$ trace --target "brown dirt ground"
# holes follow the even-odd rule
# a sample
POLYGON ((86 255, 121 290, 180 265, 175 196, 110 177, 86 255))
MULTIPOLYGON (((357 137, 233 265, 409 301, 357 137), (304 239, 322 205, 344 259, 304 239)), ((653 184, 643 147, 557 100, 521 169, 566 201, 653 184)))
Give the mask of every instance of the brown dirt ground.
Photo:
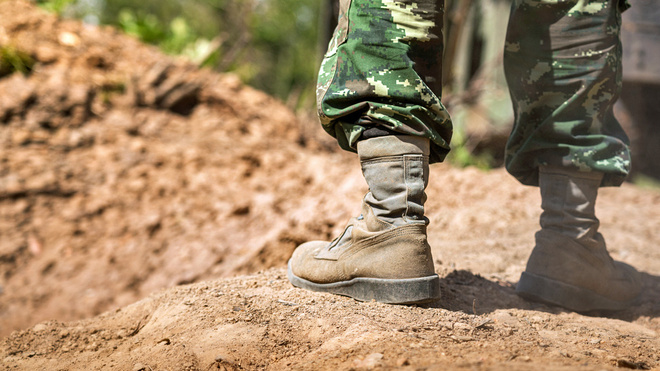
POLYGON ((300 120, 278 101, 242 85, 232 76, 215 74, 164 56, 108 28, 91 28, 42 13, 25 1, 7 0, 0 3, 0 45, 13 45, 26 51, 38 62, 28 78, 16 73, 0 79, 0 338, 0 368, 10 370, 60 370, 105 369, 129 370, 354 369, 567 369, 660 368, 660 230, 660 192, 629 186, 602 190, 597 211, 612 254, 644 271, 645 290, 636 307, 617 313, 576 314, 519 299, 512 291, 532 245, 540 211, 538 189, 521 186, 501 169, 486 172, 433 164, 428 196, 429 237, 442 283, 443 299, 428 306, 391 306, 295 289, 288 283, 283 266, 296 245, 309 239, 328 239, 356 212, 366 187, 354 155, 336 151, 314 124, 300 120))

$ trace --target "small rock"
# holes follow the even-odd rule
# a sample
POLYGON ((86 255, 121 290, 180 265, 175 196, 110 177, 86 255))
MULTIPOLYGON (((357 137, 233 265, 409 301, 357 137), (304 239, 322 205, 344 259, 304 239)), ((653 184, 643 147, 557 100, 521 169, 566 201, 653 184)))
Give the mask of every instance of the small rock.
POLYGON ((33 331, 38 332, 39 332, 43 331, 47 329, 47 326, 44 324, 38 324, 33 327, 33 331))
POLYGON ((512 336, 514 334, 514 330, 511 328, 506 328, 501 331, 504 335, 508 336, 512 336))
POLYGON ((357 368, 361 368, 372 369, 376 367, 384 357, 382 353, 373 353, 362 359, 356 359, 353 363, 353 367, 357 368))
POLYGON ((27 239, 28 249, 29 252, 34 256, 38 256, 41 254, 42 250, 42 244, 36 236, 32 234, 30 234, 27 239))
POLYGON ((519 320, 510 313, 507 311, 502 310, 498 310, 492 315, 491 316, 494 321, 498 324, 502 325, 515 326, 518 324, 519 320))
POLYGON ((298 306, 298 304, 297 303, 281 300, 277 300, 277 302, 283 305, 290 306, 298 306))
POLYGON ((451 337, 454 341, 459 343, 473 341, 474 339, 474 338, 470 336, 452 335, 451 337))
POLYGON ((465 323, 457 322, 453 324, 453 329, 458 330, 463 330, 468 331, 473 329, 474 328, 470 325, 465 323))
POLYGON ((89 344, 85 349, 90 351, 94 351, 98 350, 99 346, 96 342, 89 344))
POLYGON ((61 32, 58 37, 58 41, 59 41, 61 45, 68 46, 76 46, 80 44, 80 38, 76 35, 70 32, 61 32))
POLYGON ((12 144, 15 146, 19 146, 30 143, 32 137, 32 133, 28 130, 24 130, 18 129, 12 133, 12 144))
POLYGON ((236 91, 240 89, 243 85, 240 79, 237 75, 233 74, 226 74, 222 79, 222 86, 235 91, 236 91))
POLYGON ((47 64, 55 62, 58 58, 57 49, 47 46, 43 45, 38 47, 37 48, 35 54, 38 61, 42 63, 47 64))
POLYGON ((407 358, 403 357, 401 358, 399 358, 396 363, 398 367, 400 367, 410 365, 410 361, 407 358))
POLYGON ((140 363, 136 363, 133 368, 133 371, 144 371, 146 370, 146 366, 144 364, 140 363))
POLYGON ((476 329, 481 329, 492 328, 490 325, 495 321, 491 320, 493 319, 487 318, 484 320, 483 320, 476 325, 475 328, 476 329))
POLYGON ((544 322, 544 318, 540 316, 533 316, 530 318, 530 322, 535 323, 540 323, 544 322))
POLYGON ((161 340, 156 344, 161 345, 169 345, 171 344, 171 340, 169 338, 165 338, 161 340))

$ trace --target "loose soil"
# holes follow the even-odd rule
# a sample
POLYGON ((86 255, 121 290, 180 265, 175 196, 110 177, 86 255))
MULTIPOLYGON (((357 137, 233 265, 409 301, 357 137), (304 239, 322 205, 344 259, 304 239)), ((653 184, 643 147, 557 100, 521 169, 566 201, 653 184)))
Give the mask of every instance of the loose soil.
POLYGON ((540 214, 538 189, 520 185, 502 170, 457 169, 445 164, 432 165, 428 196, 429 238, 442 283, 443 299, 426 306, 393 306, 295 289, 287 282, 284 264, 297 244, 312 239, 328 239, 342 230, 346 221, 357 212, 366 187, 354 154, 339 152, 313 120, 299 118, 277 100, 241 84, 235 77, 198 69, 184 61, 170 58, 112 29, 91 27, 46 14, 24 1, 7 0, 0 3, 0 45, 11 45, 24 51, 37 62, 28 77, 15 73, 0 78, 0 333, 0 368, 10 370, 102 370, 400 369, 569 369, 660 368, 660 349, 660 192, 629 185, 601 190, 597 210, 612 255, 643 270, 645 290, 634 308, 616 313, 577 314, 520 299, 512 291, 533 244, 540 214))

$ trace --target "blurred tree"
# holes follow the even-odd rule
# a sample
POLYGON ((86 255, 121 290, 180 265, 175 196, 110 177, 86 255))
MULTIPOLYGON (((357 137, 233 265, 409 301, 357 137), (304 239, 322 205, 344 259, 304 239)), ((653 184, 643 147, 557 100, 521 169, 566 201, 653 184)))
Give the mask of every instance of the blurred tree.
POLYGON ((316 71, 320 59, 318 53, 319 12, 323 4, 316 0, 142 0, 138 2, 131 0, 36 0, 39 5, 64 16, 84 19, 87 23, 114 25, 148 43, 157 45, 167 53, 185 55, 198 64, 214 68, 222 72, 235 72, 246 83, 288 102, 293 108, 312 107, 316 71))
POLYGON ((60 14, 65 9, 71 5, 75 0, 36 0, 36 3, 48 11, 60 14))

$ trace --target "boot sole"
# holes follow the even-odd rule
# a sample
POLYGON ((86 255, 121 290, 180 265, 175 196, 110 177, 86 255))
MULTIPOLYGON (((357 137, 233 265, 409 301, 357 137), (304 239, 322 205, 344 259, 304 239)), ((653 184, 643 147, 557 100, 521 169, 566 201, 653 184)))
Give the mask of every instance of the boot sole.
POLYGON ((349 280, 323 284, 312 282, 299 277, 293 274, 290 264, 288 264, 287 276, 290 282, 297 287, 313 291, 330 293, 350 297, 359 301, 375 301, 390 304, 417 304, 431 302, 440 299, 440 282, 438 274, 419 278, 401 279, 389 279, 360 277, 349 280))
POLYGON ((635 300, 621 301, 617 301, 607 298, 588 289, 565 283, 545 277, 526 272, 523 272, 519 281, 516 287, 516 293, 521 297, 529 300, 559 306, 577 312, 604 311, 617 311, 625 309, 631 306, 635 300))

